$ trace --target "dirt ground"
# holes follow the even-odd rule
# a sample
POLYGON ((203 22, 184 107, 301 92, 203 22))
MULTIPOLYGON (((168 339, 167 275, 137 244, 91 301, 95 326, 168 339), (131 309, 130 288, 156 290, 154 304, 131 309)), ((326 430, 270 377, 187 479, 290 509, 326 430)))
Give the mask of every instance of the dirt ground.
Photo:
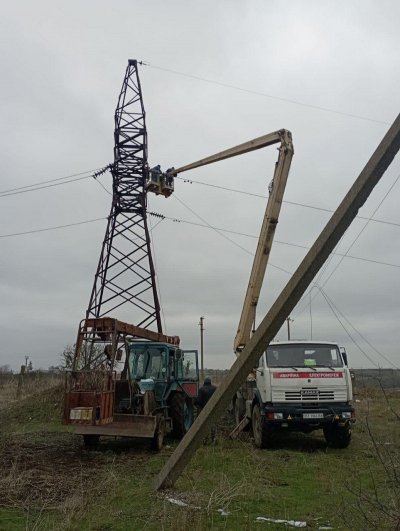
MULTIPOLYGON (((100 492, 107 489, 107 479, 115 463, 139 474, 145 474, 149 457, 154 454, 147 441, 141 440, 104 438, 96 448, 84 449, 82 437, 66 431, 61 426, 61 407, 62 388, 57 386, 32 395, 28 394, 19 401, 7 400, 9 407, 0 409, 0 424, 4 429, 0 435, 0 507, 42 507, 58 509, 78 505, 86 492, 100 492)), ((227 437, 233 427, 232 419, 227 414, 218 425, 219 436, 227 437)), ((166 457, 173 451, 176 441, 168 438, 163 452, 166 457)))

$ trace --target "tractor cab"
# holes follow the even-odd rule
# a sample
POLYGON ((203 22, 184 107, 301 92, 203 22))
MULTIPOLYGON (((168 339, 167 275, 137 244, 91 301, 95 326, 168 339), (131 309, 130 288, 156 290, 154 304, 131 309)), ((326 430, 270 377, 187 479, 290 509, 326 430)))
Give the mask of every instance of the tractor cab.
POLYGON ((156 400, 162 402, 167 399, 170 393, 179 389, 186 391, 187 395, 193 397, 197 396, 198 384, 198 366, 197 351, 184 351, 179 348, 163 343, 141 342, 134 342, 129 344, 128 367, 128 379, 137 384, 141 392, 153 391, 156 400))
POLYGON ((194 420, 194 401, 198 394, 199 377, 198 354, 196 350, 184 351, 176 346, 165 343, 142 341, 135 342, 128 344, 127 368, 130 393, 121 400, 119 404, 120 411, 125 410, 136 415, 161 415, 165 420, 166 432, 172 431, 176 437, 182 438, 191 426, 194 420))

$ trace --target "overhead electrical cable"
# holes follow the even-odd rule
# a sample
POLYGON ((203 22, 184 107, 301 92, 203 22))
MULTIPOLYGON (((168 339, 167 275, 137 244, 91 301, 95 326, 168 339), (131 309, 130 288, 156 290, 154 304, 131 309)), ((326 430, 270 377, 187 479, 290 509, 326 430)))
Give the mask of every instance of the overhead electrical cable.
MULTIPOLYGON (((159 218, 159 222, 154 225, 151 230, 152 231, 165 219, 173 222, 186 224, 203 228, 211 229, 220 233, 226 233, 256 239, 258 238, 258 236, 213 226, 205 222, 201 223, 166 216, 162 214, 150 211, 148 211, 148 215, 150 216, 159 218)), ((4 238, 54 230, 61 228, 65 228, 77 225, 89 223, 102 220, 108 218, 95 218, 97 219, 87 220, 80 222, 58 226, 54 226, 22 232, 0 235, 0 238, 4 238)), ((339 253, 332 253, 333 256, 337 255, 351 259, 389 267, 400 268, 400 264, 397 264, 370 259, 351 255, 346 255, 339 253)), ((279 240, 275 240, 275 243, 282 245, 308 250, 308 246, 279 240)), ((237 246, 250 255, 254 254, 232 240, 228 238, 229 241, 237 246)), ((290 275, 293 273, 281 267, 270 264, 274 267, 290 275)))
MULTIPOLYGON (((365 351, 357 342, 343 323, 337 314, 327 298, 326 297, 326 301, 332 312, 339 323, 345 331, 348 336, 355 345, 370 362, 374 367, 379 368, 379 366, 365 351)), ((321 291, 322 295, 324 295, 325 294, 321 291)))
MULTIPOLYGON (((209 187, 240 194, 264 199, 268 199, 268 195, 258 194, 228 187, 222 186, 217 185, 197 180, 185 178, 178 176, 174 179, 179 179, 184 182, 192 184, 192 183, 197 184, 204 186, 209 187)), ((308 204, 286 200, 284 199, 282 202, 290 205, 297 206, 328 213, 333 213, 335 210, 308 204)), ((364 220, 368 220, 371 222, 378 223, 400 227, 400 223, 392 222, 373 218, 369 218, 364 216, 356 216, 356 219, 364 220)))
POLYGON ((391 360, 380 351, 360 332, 351 322, 338 307, 334 302, 331 297, 327 294, 325 290, 317 286, 320 290, 322 294, 327 302, 329 301, 335 309, 341 316, 349 325, 368 345, 371 348, 388 363, 398 370, 400 369, 400 367, 396 366, 391 360))
MULTIPOLYGON (((173 222, 182 223, 223 232, 254 239, 258 239, 258 236, 246 233, 231 230, 213 226, 207 223, 202 224, 191 221, 170 217, 164 215, 159 213, 148 211, 149 216, 160 217, 173 222)), ((350 255, 346 255, 339 253, 331 253, 334 257, 335 255, 366 262, 374 264, 387 266, 391 267, 400 268, 400 264, 395 264, 361 257, 350 255)), ((302 249, 309 250, 309 246, 293 243, 283 241, 274 239, 274 243, 302 249)), ((254 254, 243 248, 247 254, 254 254)), ((293 273, 280 268, 289 274, 293 273)))
MULTIPOLYGON (((370 363, 376 367, 379 367, 373 360, 357 342, 353 337, 349 331, 340 319, 335 310, 332 303, 328 299, 328 297, 325 293, 320 286, 316 285, 324 296, 328 304, 336 318, 351 340, 370 362, 370 363)), ((206 221, 198 214, 175 195, 173 196, 184 206, 197 217, 203 221, 203 223, 206 223, 206 226, 216 231, 220 235, 227 239, 232 243, 238 246, 247 253, 252 254, 246 249, 227 237, 218 229, 212 226, 206 221)), ((393 365, 391 361, 375 349, 386 361, 393 365)), ((277 268, 285 272, 290 275, 292 275, 292 273, 282 268, 279 267, 277 268)), ((351 325, 356 332, 361 336, 361 334, 351 325)), ((372 346, 370 342, 367 343, 372 346)), ((336 311, 339 311, 338 307, 336 311)))
MULTIPOLYGON (((343 261, 348 255, 348 253, 354 245, 370 222, 375 214, 379 209, 397 183, 400 178, 400 173, 391 185, 386 193, 373 212, 370 218, 367 218, 367 221, 362 228, 358 233, 350 245, 345 253, 341 258, 329 275, 323 282, 321 287, 324 287, 331 278, 343 261)), ((306 292, 300 300, 299 303, 307 299, 307 297, 310 293, 312 288, 306 292)), ((299 313, 295 314, 298 316, 304 311, 307 306, 307 304, 301 309, 299 309, 299 313)), ((311 298, 310 303, 311 303, 311 298)))
POLYGON ((400 174, 399 174, 386 193, 373 212, 371 218, 368 219, 365 224, 362 228, 358 233, 351 244, 348 248, 344 255, 336 265, 335 267, 329 275, 323 282, 322 287, 324 287, 328 282, 337 270, 339 266, 340 266, 344 259, 348 254, 348 253, 357 241, 368 225, 371 219, 379 209, 397 183, 400 178, 400 174))
MULTIPOLYGON (((58 178, 6 190, 0 191, 0 197, 6 197, 10 195, 14 195, 53 187, 58 185, 50 184, 60 181, 59 185, 71 183, 90 178, 93 178, 104 190, 108 195, 112 196, 112 194, 97 177, 96 172, 109 169, 110 165, 104 167, 58 178), (48 184, 50 186, 40 186, 48 184), (73 177, 79 177, 76 179, 73 177), (90 173, 90 175, 85 174, 90 173)), ((183 182, 192 183, 245 195, 265 199, 269 196, 249 192, 242 190, 226 187, 191 179, 187 179, 177 176, 176 179, 181 179, 183 182)), ((283 200, 283 203, 329 213, 333 213, 334 210, 314 205, 306 204, 287 200, 283 200)), ((356 216, 357 219, 368 220, 371 222, 400 227, 400 223, 361 216, 356 216)))
MULTIPOLYGON (((179 202, 193 214, 204 223, 205 223, 207 227, 213 230, 222 237, 251 256, 253 256, 253 253, 242 246, 227 236, 223 232, 216 228, 211 225, 203 218, 187 205, 174 194, 173 196, 179 202)), ((285 269, 270 263, 270 266, 280 270, 291 275, 291 273, 285 269)))
POLYGON ((68 224, 49 227, 27 231, 0 235, 0 238, 5 238, 26 235, 36 233, 49 231, 67 228, 80 225, 87 224, 99 221, 105 220, 108 218, 103 217, 101 218, 97 218, 89 220, 82 221, 68 224))
MULTIPOLYGON (((28 231, 12 233, 0 235, 0 238, 5 238, 14 237, 33 234, 36 233, 51 231, 61 229, 82 225, 91 223, 99 221, 107 220, 107 217, 98 218, 71 223, 63 225, 53 226, 40 229, 36 229, 28 231)), ((161 220, 153 226, 150 231, 151 232, 160 224, 162 220, 161 220)))
POLYGON ((40 190, 50 188, 91 178, 95 179, 109 169, 110 166, 106 166, 98 169, 67 176, 45 181, 38 183, 7 190, 0 192, 0 197, 6 197, 40 190), (85 174, 89 173, 89 175, 85 174))
POLYGON ((42 181, 23 186, 18 187, 6 190, 0 191, 0 195, 6 193, 21 190, 27 188, 39 186, 41 185, 72 178, 84 175, 89 173, 92 174, 102 169, 103 167, 101 168, 97 168, 65 176, 44 181, 42 181))
POLYGON ((195 75, 186 73, 156 65, 147 62, 141 61, 138 64, 184 77, 234 90, 268 98, 287 103, 317 110, 342 116, 365 121, 386 125, 390 124, 390 122, 375 119, 326 107, 312 104, 292 99, 282 97, 260 91, 247 88, 195 75))

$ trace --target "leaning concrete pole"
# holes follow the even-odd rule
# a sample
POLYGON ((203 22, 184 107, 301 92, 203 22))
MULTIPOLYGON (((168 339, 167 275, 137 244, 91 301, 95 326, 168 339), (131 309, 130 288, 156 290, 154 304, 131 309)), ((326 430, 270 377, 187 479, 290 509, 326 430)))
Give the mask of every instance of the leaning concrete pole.
POLYGON ((157 477, 154 485, 156 490, 173 485, 179 477, 212 426, 216 421, 249 373, 257 364, 266 347, 275 336, 340 239, 396 155, 400 147, 400 115, 399 115, 335 212, 287 284, 226 376, 187 434, 180 443, 157 477))

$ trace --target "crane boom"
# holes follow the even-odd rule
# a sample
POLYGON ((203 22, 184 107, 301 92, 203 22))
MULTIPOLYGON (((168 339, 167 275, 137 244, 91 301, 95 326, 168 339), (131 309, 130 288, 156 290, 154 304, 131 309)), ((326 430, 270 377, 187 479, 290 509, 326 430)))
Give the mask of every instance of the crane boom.
POLYGON ((266 269, 282 203, 283 196, 294 151, 293 150, 292 136, 290 132, 286 130, 281 130, 274 134, 279 134, 279 139, 271 142, 267 145, 280 141, 279 156, 275 168, 274 176, 270 188, 270 193, 265 212, 250 277, 236 336, 234 342, 234 350, 237 355, 241 352, 250 338, 252 326, 255 320, 256 309, 266 269))
MULTIPOLYGON (((276 144, 280 143, 278 160, 276 164, 273 178, 270 188, 270 194, 265 212, 245 299, 237 332, 234 342, 234 351, 239 354, 250 338, 252 325, 255 319, 256 309, 267 265, 277 223, 293 154, 293 146, 291 132, 285 129, 281 129, 246 142, 186 165, 176 168, 171 168, 163 175, 160 170, 160 175, 172 177, 180 173, 187 171, 276 144)), ((158 183, 156 189, 158 190, 158 183)))
POLYGON ((291 136, 289 131, 283 129, 278 131, 271 133, 262 136, 217 153, 215 154, 187 165, 172 170, 174 175, 180 173, 203 166, 210 164, 229 158, 247 153, 256 150, 281 142, 289 134, 291 136))

